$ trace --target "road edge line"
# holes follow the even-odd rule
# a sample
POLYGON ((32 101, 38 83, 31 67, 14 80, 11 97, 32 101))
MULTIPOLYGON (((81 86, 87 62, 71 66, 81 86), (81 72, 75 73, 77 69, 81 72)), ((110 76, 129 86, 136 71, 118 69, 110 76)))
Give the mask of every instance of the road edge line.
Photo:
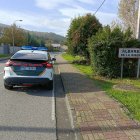
POLYGON ((55 99, 54 86, 54 81, 53 79, 53 84, 52 97, 52 114, 51 114, 53 122, 55 119, 55 115, 56 117, 55 112, 55 99))
POLYGON ((53 77, 53 84, 52 97, 52 109, 51 118, 53 122, 54 120, 55 132, 55 139, 57 140, 57 132, 56 128, 57 130, 56 121, 56 105, 55 92, 55 82, 53 77))

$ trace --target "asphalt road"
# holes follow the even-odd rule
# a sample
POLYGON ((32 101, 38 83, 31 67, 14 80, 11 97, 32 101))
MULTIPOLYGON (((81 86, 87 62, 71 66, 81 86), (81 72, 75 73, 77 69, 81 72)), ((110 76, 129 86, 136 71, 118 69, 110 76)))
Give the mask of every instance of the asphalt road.
POLYGON ((18 87, 11 91, 7 90, 3 87, 3 69, 5 61, 0 61, 0 139, 3 140, 55 140, 56 138, 56 128, 55 121, 54 102, 53 91, 49 91, 46 89, 42 89, 38 87, 26 88, 21 88, 18 87))

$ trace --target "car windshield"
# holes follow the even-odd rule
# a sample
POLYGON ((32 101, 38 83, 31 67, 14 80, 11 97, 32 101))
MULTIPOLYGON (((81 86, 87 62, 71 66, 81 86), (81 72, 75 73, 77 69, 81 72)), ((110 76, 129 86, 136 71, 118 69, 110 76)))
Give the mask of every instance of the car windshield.
POLYGON ((17 53, 15 54, 10 58, 15 60, 16 59, 20 60, 18 59, 23 60, 47 60, 48 59, 46 54, 38 53, 17 53))

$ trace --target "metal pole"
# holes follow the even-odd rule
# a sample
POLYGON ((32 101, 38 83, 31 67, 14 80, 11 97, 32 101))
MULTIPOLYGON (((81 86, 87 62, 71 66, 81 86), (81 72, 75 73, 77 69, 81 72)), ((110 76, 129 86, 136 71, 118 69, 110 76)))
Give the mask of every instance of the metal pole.
MULTIPOLYGON (((136 37, 139 41, 140 39, 140 0, 139 1, 139 6, 138 13, 137 26, 136 37)), ((139 78, 140 70, 140 57, 138 60, 137 74, 137 78, 139 78)))
POLYGON ((121 80, 123 77, 123 70, 124 58, 122 58, 121 61, 121 80))
POLYGON ((140 70, 140 59, 138 59, 138 66, 137 71, 138 69, 137 74, 137 80, 139 78, 140 70))

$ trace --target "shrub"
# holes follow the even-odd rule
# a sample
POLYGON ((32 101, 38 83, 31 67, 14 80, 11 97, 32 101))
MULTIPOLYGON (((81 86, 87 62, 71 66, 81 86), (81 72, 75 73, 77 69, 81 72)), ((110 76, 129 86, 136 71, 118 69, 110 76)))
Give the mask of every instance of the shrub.
MULTIPOLYGON (((132 33, 131 33, 130 29, 128 29, 124 32, 118 27, 117 27, 112 30, 111 29, 109 26, 107 26, 102 29, 95 35, 90 39, 89 40, 88 45, 90 53, 90 56, 92 68, 97 75, 106 76, 106 77, 115 78, 120 76, 121 63, 121 59, 119 57, 118 59, 118 54, 119 48, 127 48, 138 47, 140 46, 140 42, 132 37, 132 33)), ((136 61, 138 60, 126 59, 125 58, 124 69, 124 76, 134 76, 136 67, 136 61)))

